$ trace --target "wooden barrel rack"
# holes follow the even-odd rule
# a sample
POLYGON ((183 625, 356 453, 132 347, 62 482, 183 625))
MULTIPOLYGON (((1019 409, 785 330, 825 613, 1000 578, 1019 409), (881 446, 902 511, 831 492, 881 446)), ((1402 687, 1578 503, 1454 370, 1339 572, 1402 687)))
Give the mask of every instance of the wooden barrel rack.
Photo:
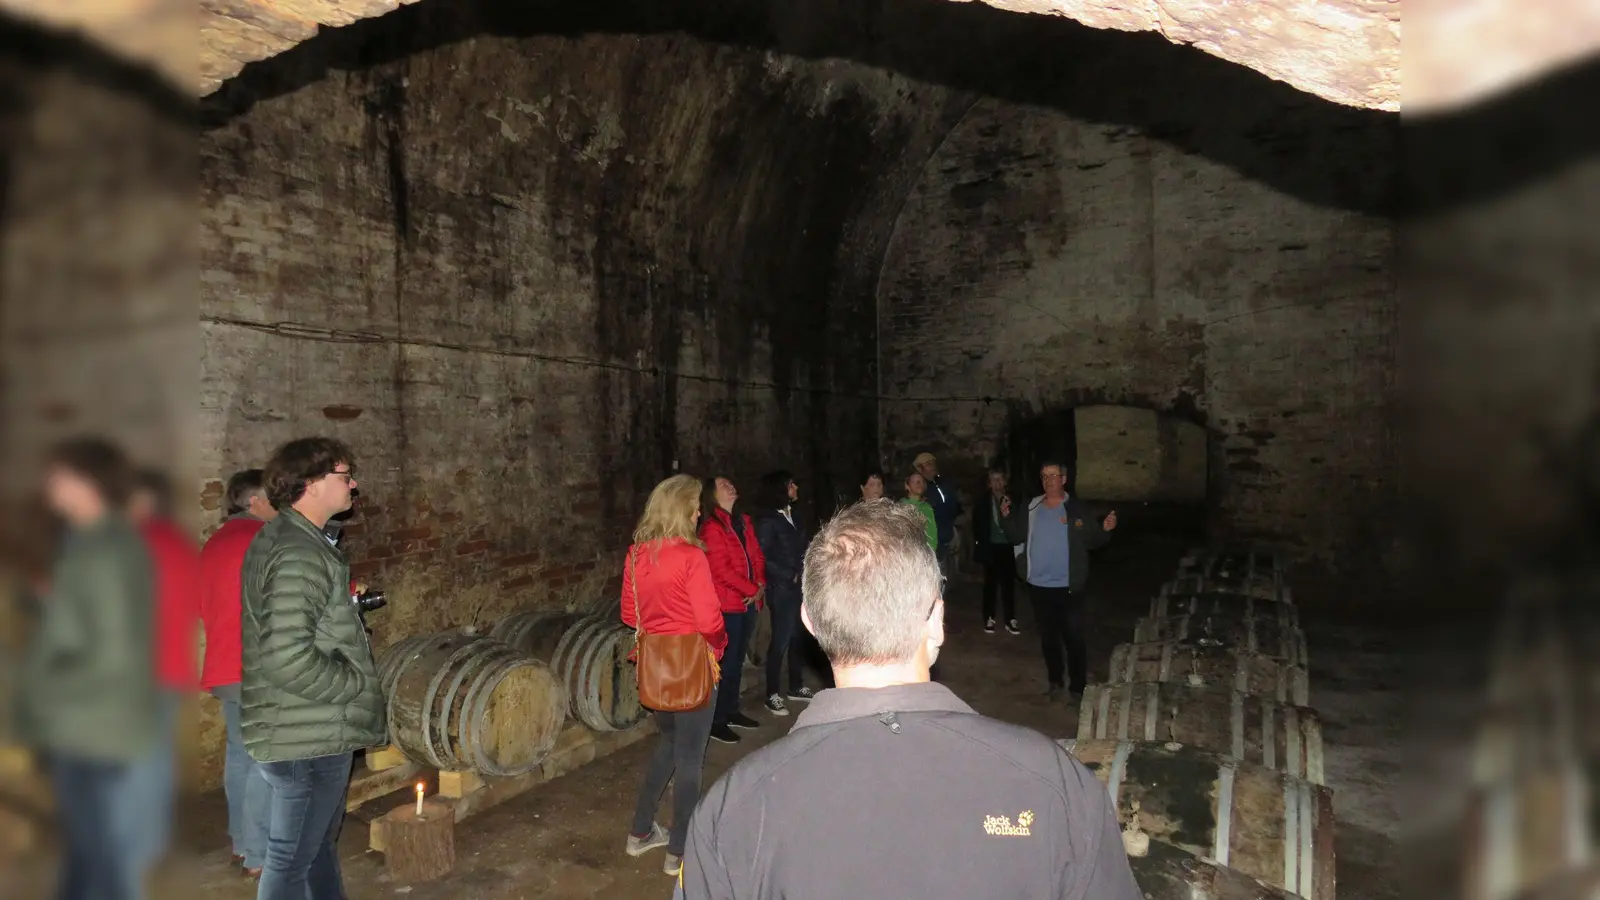
POLYGON ((1079 740, 1129 740, 1164 743, 1173 742, 1222 754, 1321 785, 1325 783, 1321 721, 1315 710, 1239 693, 1207 690, 1173 682, 1142 682, 1090 686, 1081 701, 1077 736, 1079 740))
POLYGON ((596 731, 615 731, 629 728, 643 720, 650 713, 640 705, 634 664, 628 658, 634 646, 634 632, 618 620, 586 617, 573 623, 562 635, 551 659, 551 665, 564 681, 572 716, 596 731))
POLYGON ((1334 822, 1331 794, 1325 787, 1223 755, 1179 745, 1128 741, 1066 741, 1060 743, 1105 783, 1122 823, 1133 821, 1155 841, 1167 843, 1310 900, 1332 900, 1335 891, 1334 822))
POLYGON ((387 650, 379 664, 380 681, 388 701, 389 740, 413 760, 441 770, 467 770, 499 776, 523 774, 538 766, 554 745, 566 716, 565 693, 549 666, 492 637, 464 632, 447 632, 404 639, 387 650))

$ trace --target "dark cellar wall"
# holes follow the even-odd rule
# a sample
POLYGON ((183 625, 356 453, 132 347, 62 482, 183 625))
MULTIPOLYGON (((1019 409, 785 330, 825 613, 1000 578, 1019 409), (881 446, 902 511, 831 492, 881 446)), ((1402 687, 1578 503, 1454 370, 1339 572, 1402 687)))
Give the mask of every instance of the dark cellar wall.
MULTIPOLYGON (((1393 123, 1356 116, 1313 100, 1267 89, 1208 95, 1202 83, 1189 106, 1142 130, 986 98, 976 103, 928 161, 895 226, 879 285, 883 394, 883 452, 898 470, 925 448, 940 453, 942 468, 970 491, 1017 422, 1086 404, 1125 404, 1175 414, 1205 426, 1211 435, 1209 531, 1217 535, 1268 538, 1347 571, 1386 562, 1395 541, 1396 226, 1385 207, 1394 178, 1393 123), (1218 133, 1234 128, 1236 164, 1188 151, 1171 137, 1218 133), (1276 184, 1241 173, 1292 169, 1324 182, 1276 184)), ((1157 71, 1135 85, 1101 84, 1103 91, 1180 91, 1182 73, 1157 71)), ((1046 456, 1071 457, 1074 448, 1036 448, 1046 456)), ((1017 489, 1038 491, 1036 476, 1017 489)))
POLYGON ((804 65, 679 37, 603 36, 468 40, 305 85, 206 132, 203 144, 204 447, 217 474, 261 461, 275 444, 297 433, 330 433, 349 440, 359 455, 363 500, 349 535, 357 572, 389 588, 392 607, 373 619, 381 639, 498 616, 524 603, 584 602, 610 575, 648 487, 671 470, 734 475, 751 494, 760 471, 788 465, 822 498, 875 457, 875 308, 869 284, 882 248, 860 222, 883 216, 874 192, 896 183, 894 168, 939 122, 903 79, 864 70, 842 82, 804 65), (897 116, 890 104, 909 100, 922 121, 897 116))
POLYGON ((417 632, 495 619, 523 605, 590 605, 604 594, 648 488, 671 470, 732 475, 750 495, 762 470, 791 467, 822 514, 876 461, 903 469, 915 447, 939 448, 952 475, 974 475, 1011 412, 1087 399, 1171 408, 1204 420, 1242 451, 1222 508, 1233 523, 1301 528, 1314 544, 1351 527, 1349 511, 1381 494, 1387 368, 1381 367, 1388 251, 1381 178, 1365 161, 1390 118, 1331 109, 1250 72, 1166 44, 941 0, 603 5, 517 9, 486 2, 426 0, 391 15, 328 32, 244 73, 203 105, 200 297, 203 354, 197 450, 208 517, 220 505, 220 480, 297 434, 336 434, 356 448, 363 499, 347 534, 356 572, 388 591, 391 606, 371 617, 378 646, 417 632), (1362 422, 1316 487, 1354 490, 1326 515, 1290 505, 1309 495, 1283 461, 1352 422, 1362 422), (1043 292, 1023 276, 1096 294, 1050 309, 1049 326, 992 316, 996 296, 1039 305, 1043 292), (1268 99, 1204 129, 1167 127, 1207 111, 1197 98, 1245 92, 1268 99), (1364 419, 1308 372, 1330 363, 1374 406, 1364 419), (1184 275, 1148 262, 1170 256, 1184 215, 1203 222, 1184 275), (1208 319, 1298 301, 1307 308, 1207 326, 1208 319), (1304 167, 1354 150, 1325 182, 1306 178, 1304 167), (1300 377, 1309 398, 1291 405, 1274 385, 1300 377), (1079 356, 1070 369, 1040 367, 1060 346, 1079 356), (1149 227, 1151 192, 1163 195, 1165 231, 1149 227), (1310 337, 1320 325, 1349 335, 1332 342, 1310 337), (993 405, 930 399, 990 395, 993 405))

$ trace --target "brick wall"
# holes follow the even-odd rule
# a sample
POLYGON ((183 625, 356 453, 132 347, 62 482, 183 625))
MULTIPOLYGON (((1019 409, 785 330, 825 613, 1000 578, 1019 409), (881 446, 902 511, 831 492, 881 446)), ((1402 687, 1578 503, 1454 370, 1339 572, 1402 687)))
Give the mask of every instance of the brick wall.
MULTIPOLYGON (((1315 107, 1246 93, 1233 97, 1238 166, 1183 149, 1202 120, 1140 130, 1086 121, 1059 110, 981 100, 948 136, 910 195, 886 255, 879 290, 883 386, 891 400, 883 406, 884 451, 895 467, 908 467, 912 454, 931 447, 962 485, 975 484, 1013 422, 1081 404, 1114 402, 1173 413, 1205 425, 1211 436, 1211 524, 1218 532, 1273 536, 1336 563, 1371 559, 1393 535, 1394 226, 1373 200, 1391 179, 1386 123, 1324 122, 1315 107), (1331 181, 1315 190, 1240 174, 1239 168, 1284 171, 1296 165, 1331 181)), ((1157 78, 1129 88, 1161 89, 1157 78)))
MULTIPOLYGON (((762 471, 790 467, 820 511, 876 456, 875 301, 871 286, 895 205, 945 126, 939 91, 859 67, 839 78, 828 66, 670 37, 476 38, 301 84, 287 62, 288 89, 253 82, 249 107, 222 96, 202 140, 201 406, 202 502, 215 517, 227 473, 262 461, 279 442, 304 433, 339 436, 355 448, 361 497, 346 535, 354 572, 388 591, 389 607, 368 616, 379 649, 407 635, 496 619, 522 606, 590 606, 614 590, 622 551, 649 487, 673 470, 733 476, 750 496, 762 471)), ((370 47, 407 25, 385 19, 364 24, 370 47)))

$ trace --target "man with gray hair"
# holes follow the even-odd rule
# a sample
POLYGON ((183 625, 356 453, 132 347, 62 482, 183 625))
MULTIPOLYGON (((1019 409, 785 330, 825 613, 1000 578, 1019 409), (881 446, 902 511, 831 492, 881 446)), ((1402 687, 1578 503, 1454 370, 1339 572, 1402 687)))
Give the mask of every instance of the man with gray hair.
POLYGON ((926 541, 923 514, 906 505, 879 499, 848 506, 824 526, 804 556, 802 618, 830 659, 837 687, 818 693, 788 735, 743 759, 712 786, 691 820, 678 893, 689 900, 835 900, 842 897, 966 898, 995 896, 1095 900, 1140 900, 1107 791, 1091 773, 1051 739, 1029 729, 980 716, 943 686, 930 681, 929 671, 944 641, 942 583, 938 560, 926 541))

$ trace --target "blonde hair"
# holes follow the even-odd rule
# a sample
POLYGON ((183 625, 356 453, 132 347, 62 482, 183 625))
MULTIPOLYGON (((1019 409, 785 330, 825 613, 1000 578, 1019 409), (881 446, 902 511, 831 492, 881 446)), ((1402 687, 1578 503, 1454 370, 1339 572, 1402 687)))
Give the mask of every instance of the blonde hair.
POLYGON ((654 550, 667 540, 678 539, 704 549, 704 545, 697 536, 696 528, 700 507, 701 481, 693 476, 680 473, 663 480, 651 492, 633 535, 634 544, 655 544, 654 550))

